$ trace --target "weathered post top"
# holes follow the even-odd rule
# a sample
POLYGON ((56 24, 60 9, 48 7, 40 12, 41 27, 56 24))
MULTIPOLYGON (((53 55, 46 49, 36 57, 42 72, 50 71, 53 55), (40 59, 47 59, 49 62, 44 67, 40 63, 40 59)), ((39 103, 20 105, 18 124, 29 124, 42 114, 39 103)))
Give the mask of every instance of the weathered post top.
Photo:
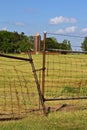
POLYGON ((36 53, 40 51, 40 44, 41 38, 40 34, 37 33, 34 37, 34 52, 36 53))

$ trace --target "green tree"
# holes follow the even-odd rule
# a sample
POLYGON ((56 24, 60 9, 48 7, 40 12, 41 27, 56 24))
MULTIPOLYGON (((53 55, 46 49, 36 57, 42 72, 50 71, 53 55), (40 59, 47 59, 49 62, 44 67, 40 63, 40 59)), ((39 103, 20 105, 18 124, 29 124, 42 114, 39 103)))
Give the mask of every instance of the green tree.
POLYGON ((32 43, 33 42, 29 41, 29 37, 24 34, 24 32, 23 32, 20 34, 17 32, 1 31, 0 32, 0 52, 9 53, 19 52, 20 51, 21 52, 27 50, 25 49, 29 49, 33 47, 32 43))
POLYGON ((84 40, 81 44, 81 47, 83 51, 87 51, 87 38, 86 36, 84 40))
POLYGON ((58 43, 55 37, 50 37, 46 39, 46 50, 49 50, 58 49, 58 43))
POLYGON ((27 38, 29 39, 30 49, 33 50, 34 48, 34 36, 31 35, 27 38))
POLYGON ((64 39, 62 43, 60 45, 60 49, 65 50, 72 50, 70 41, 69 41, 65 39, 64 39))

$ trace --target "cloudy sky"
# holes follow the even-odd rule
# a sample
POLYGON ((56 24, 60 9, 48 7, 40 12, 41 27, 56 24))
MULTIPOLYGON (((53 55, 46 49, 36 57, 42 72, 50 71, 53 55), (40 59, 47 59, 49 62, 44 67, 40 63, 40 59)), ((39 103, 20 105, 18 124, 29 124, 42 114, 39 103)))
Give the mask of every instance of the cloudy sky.
POLYGON ((0 30, 4 30, 13 31, 23 32, 28 35, 33 35, 37 33, 43 34, 44 30, 45 31, 53 33, 66 34, 72 35, 87 36, 87 0, 0 0, 0 30))

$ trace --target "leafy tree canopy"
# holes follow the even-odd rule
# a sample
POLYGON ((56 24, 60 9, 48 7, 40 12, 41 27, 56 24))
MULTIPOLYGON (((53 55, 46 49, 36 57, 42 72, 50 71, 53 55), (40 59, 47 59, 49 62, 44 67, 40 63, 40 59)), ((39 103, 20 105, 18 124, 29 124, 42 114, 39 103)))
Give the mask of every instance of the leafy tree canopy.
POLYGON ((86 36, 84 40, 81 44, 81 47, 83 51, 87 51, 87 38, 86 36))
MULTIPOLYGON (((57 49, 67 50, 71 50, 72 48, 71 49, 71 45, 70 41, 69 41, 65 39, 64 39, 62 43, 59 43, 55 37, 50 37, 46 38, 46 50, 49 50, 47 51, 52 50, 50 51, 57 49)), ((41 48, 44 48, 42 46, 43 42, 41 44, 41 48)))
MULTIPOLYGON (((19 35, 19 33, 14 31, 15 32, 4 31, 0 31, 0 52, 9 53, 16 53, 23 52, 29 49, 33 50, 34 46, 34 36, 30 35, 31 36, 27 36, 23 33, 25 32, 21 32, 19 35)), ((46 38, 46 50, 50 51, 48 50, 60 49, 67 50, 71 50, 71 45, 70 41, 66 40, 66 39, 62 41, 64 42, 60 43, 59 43, 55 37, 50 37, 46 38)), ((40 47, 42 51, 43 49, 43 40, 41 40, 41 42, 40 47)), ((85 45, 83 44, 82 44, 83 46, 85 45)), ((86 38, 85 40, 87 40, 86 38)))
POLYGON ((12 32, 4 31, 0 31, 0 52, 8 53, 21 52, 27 50, 25 49, 29 49, 33 47, 33 41, 29 41, 29 37, 24 34, 24 32, 21 32, 21 34, 17 33, 19 32, 12 32))

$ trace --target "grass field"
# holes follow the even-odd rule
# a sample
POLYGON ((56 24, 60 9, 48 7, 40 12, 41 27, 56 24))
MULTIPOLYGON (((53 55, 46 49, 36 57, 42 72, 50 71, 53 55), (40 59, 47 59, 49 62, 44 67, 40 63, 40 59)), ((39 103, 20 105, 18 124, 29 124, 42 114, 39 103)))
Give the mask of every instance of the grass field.
MULTIPOLYGON (((38 109, 39 107, 39 100, 35 82, 34 81, 33 72, 32 74, 31 66, 28 62, 20 61, 13 60, 0 57, 0 111, 1 117, 4 112, 6 113, 4 114, 10 114, 15 111, 16 116, 17 114, 22 115, 23 113, 29 116, 20 120, 2 121, 0 123, 0 130, 86 130, 87 128, 87 122, 86 124, 87 116, 87 101, 85 100, 65 101, 47 102, 45 103, 46 107, 52 107, 52 111, 48 114, 48 117, 44 117, 42 113, 36 112, 29 113, 29 110, 34 109, 38 109), (62 104, 67 104, 67 105, 64 109, 57 111, 55 110, 62 104), (73 106, 73 108, 70 107, 73 106)), ((80 96, 86 96, 87 92, 85 88, 87 87, 86 82, 87 84, 87 62, 86 55, 47 55, 46 60, 46 74, 45 93, 45 97, 48 98, 62 97, 66 97, 71 96, 69 97, 80 96), (78 95, 78 90, 80 87, 80 91, 78 95)), ((42 55, 37 54, 39 55, 33 55, 34 62, 36 69, 38 69, 42 68, 42 55)), ((37 74, 39 79, 40 84, 41 84, 41 80, 42 72, 37 70, 37 74)), ((24 54, 20 55, 15 55, 18 56, 25 57, 29 58, 25 55, 24 54)))
POLYGON ((50 113, 48 117, 45 117, 41 115, 31 115, 27 118, 21 120, 15 121, 10 121, 0 122, 0 130, 87 130, 87 110, 83 110, 85 111, 69 112, 58 112, 50 113))
MULTIPOLYGON (((47 55, 47 59, 46 64, 47 67, 46 72, 46 80, 45 87, 46 91, 52 91, 51 93, 56 97, 60 95, 61 96, 63 95, 61 95, 65 90, 66 96, 70 97, 68 96, 77 96, 82 95, 80 96, 84 95, 84 97, 87 93, 87 63, 87 58, 86 58, 87 56, 82 54, 81 56, 81 54, 75 55, 57 55, 59 54, 55 55, 56 54, 52 55, 47 55)), ((47 97, 49 96, 47 95, 46 95, 47 97)), ((65 94, 64 95, 65 97, 65 94)))

